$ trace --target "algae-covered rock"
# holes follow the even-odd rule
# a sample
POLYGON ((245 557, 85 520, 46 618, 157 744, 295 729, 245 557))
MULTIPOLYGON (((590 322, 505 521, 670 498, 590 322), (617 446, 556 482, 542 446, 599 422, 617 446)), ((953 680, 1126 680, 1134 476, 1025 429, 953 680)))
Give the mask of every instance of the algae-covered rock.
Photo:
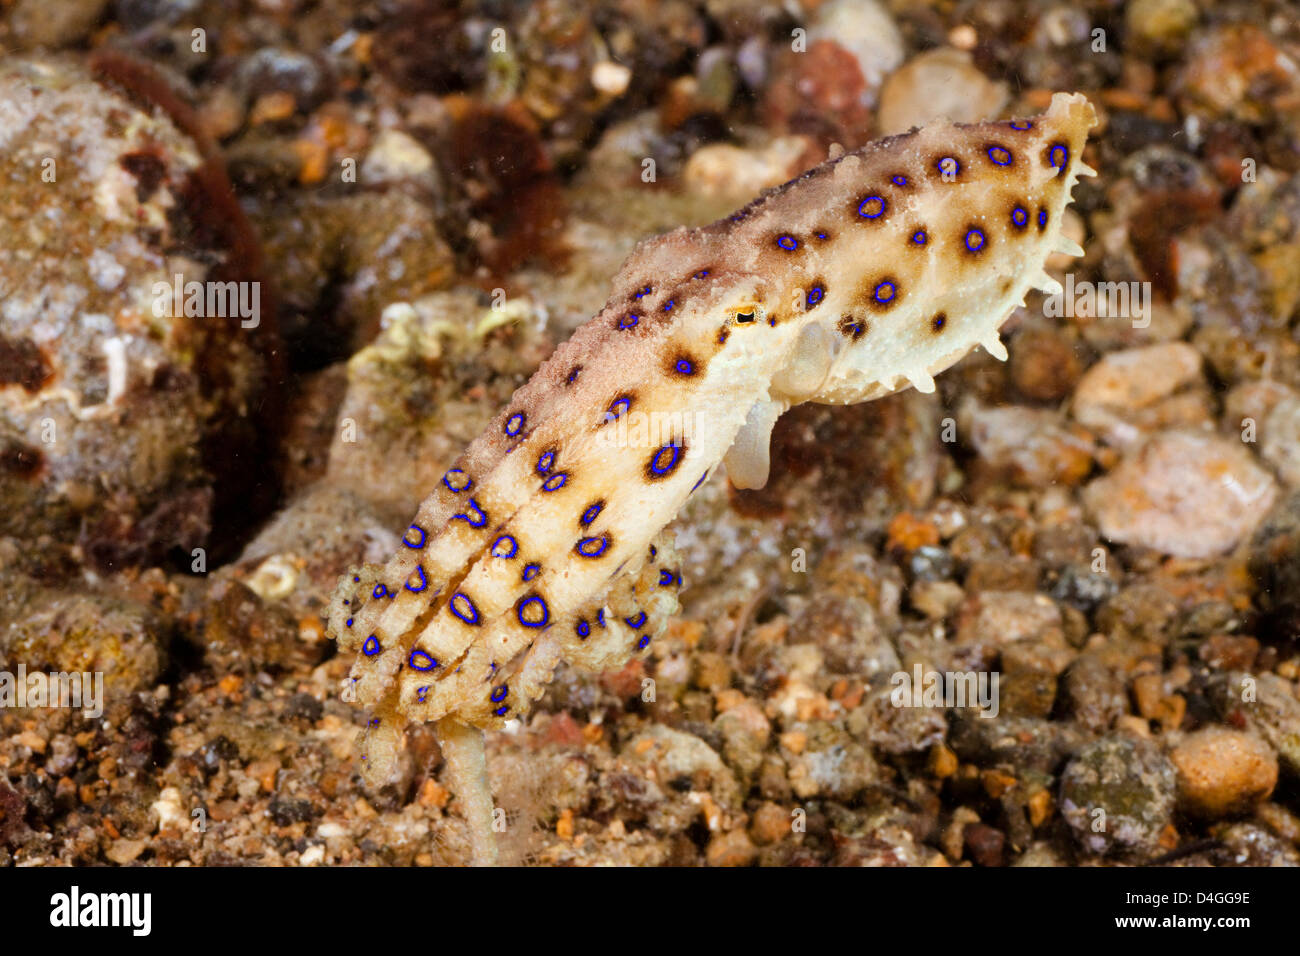
MULTIPOLYGON (((220 270, 235 266, 211 238, 203 189, 205 161, 194 144, 160 113, 147 111, 63 59, 11 59, 0 66, 0 307, 0 532, 29 540, 43 534, 82 544, 91 563, 108 566, 158 557, 169 548, 202 546, 209 529, 215 479, 250 448, 252 411, 264 386, 265 358, 259 354, 259 329, 270 323, 257 281, 236 283, 220 270), (205 458, 205 445, 222 442, 223 458, 205 458)), ((244 477, 258 473, 253 461, 238 464, 244 477)))
POLYGON ((1146 855, 1156 852, 1171 821, 1176 796, 1176 776, 1174 767, 1158 746, 1149 741, 1114 735, 1092 742, 1074 755, 1062 775, 1060 794, 1061 813, 1082 849, 1095 854, 1116 852, 1146 855))

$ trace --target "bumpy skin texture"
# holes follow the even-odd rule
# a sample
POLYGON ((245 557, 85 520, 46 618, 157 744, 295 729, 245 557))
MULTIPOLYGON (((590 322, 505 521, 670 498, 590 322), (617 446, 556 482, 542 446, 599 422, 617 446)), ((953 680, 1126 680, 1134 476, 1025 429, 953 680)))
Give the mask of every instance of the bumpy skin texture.
POLYGON ((854 403, 912 386, 930 392, 934 376, 978 345, 1004 359, 998 329, 1031 288, 1057 290, 1042 268, 1052 251, 1082 252, 1060 234, 1062 217, 1079 174, 1093 174, 1080 159, 1095 112, 1081 95, 1056 94, 1047 113, 1031 119, 965 126, 935 125, 831 159, 711 227, 673 232, 642 243, 622 267, 605 308, 556 350, 422 503, 402 547, 386 566, 357 569, 341 581, 329 625, 342 647, 359 652, 352 674, 357 701, 373 710, 364 753, 368 777, 381 780, 393 763, 407 720, 455 719, 488 729, 522 713, 542 691, 559 659, 593 670, 621 665, 656 637, 677 607, 678 567, 665 526, 724 457, 732 483, 753 488, 766 483, 770 429, 783 410, 799 402, 854 403))

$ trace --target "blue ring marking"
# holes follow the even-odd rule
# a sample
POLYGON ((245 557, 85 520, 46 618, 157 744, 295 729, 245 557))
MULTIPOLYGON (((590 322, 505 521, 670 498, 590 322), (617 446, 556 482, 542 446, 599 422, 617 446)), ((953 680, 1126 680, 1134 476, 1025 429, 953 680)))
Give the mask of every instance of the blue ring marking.
POLYGON ((936 167, 942 176, 955 176, 961 172, 961 162, 954 157, 950 156, 944 156, 936 163, 936 167))
POLYGON ((623 396, 614 400, 608 408, 606 417, 606 421, 612 421, 620 418, 629 411, 633 400, 628 396, 623 396))
POLYGON ((413 648, 408 659, 408 664, 412 669, 423 672, 432 670, 438 666, 438 661, 426 652, 418 648, 413 648), (424 660, 417 660, 421 658, 424 660))
POLYGON ((345 626, 350 627, 353 625, 353 618, 348 618, 345 623, 345 626))
POLYGON ((673 573, 666 569, 660 569, 659 586, 663 587, 671 585, 673 582, 675 577, 673 573))
POLYGON ((680 358, 675 361, 674 367, 676 372, 680 374, 689 376, 695 374, 695 365, 690 359, 684 358, 680 358))
POLYGON ((376 585, 372 593, 373 598, 379 598, 386 597, 388 593, 386 586, 382 583, 376 585))
POLYGON ((511 535, 501 535, 494 543, 492 547, 491 552, 494 557, 507 559, 512 558, 517 554, 518 548, 516 540, 511 535))
POLYGON ((649 465, 650 469, 654 475, 661 477, 671 474, 676 468, 682 458, 683 446, 675 441, 660 447, 652 458, 649 465), (667 463, 663 462, 664 453, 670 453, 670 459, 667 463))
POLYGON ((418 525, 413 524, 409 526, 407 534, 403 536, 403 543, 406 547, 417 550, 423 548, 426 542, 426 532, 418 525), (420 536, 418 543, 412 543, 408 540, 410 530, 418 531, 420 536))
POLYGON ((701 476, 700 478, 692 488, 691 491, 692 492, 698 488, 705 480, 708 476, 708 471, 706 470, 701 476))
POLYGON ((443 484, 454 493, 458 493, 469 489, 473 485, 473 481, 469 478, 463 470, 458 468, 453 468, 446 472, 442 479, 443 484), (457 476, 456 481, 464 477, 464 483, 458 485, 453 483, 453 476, 457 476))
POLYGON ((875 288, 873 295, 876 302, 880 304, 887 304, 893 301, 896 295, 896 287, 895 283, 889 280, 882 280, 875 288))
POLYGON ((509 709, 508 705, 503 705, 492 712, 499 717, 503 716, 507 713, 509 709))
POLYGON ((1067 165, 1069 158, 1069 151, 1067 147, 1059 143, 1053 145, 1049 151, 1049 164, 1060 171, 1067 165))
POLYGON ((873 220, 882 216, 886 207, 885 201, 882 196, 872 195, 861 200, 857 208, 858 215, 864 218, 873 220), (868 211, 868 203, 876 203, 875 212, 868 211))
POLYGON ((664 304, 662 311, 667 312, 671 311, 675 304, 675 300, 670 299, 664 304))
POLYGON ((604 608, 599 608, 596 617, 597 623, 601 628, 605 628, 606 624, 604 618, 604 608))
POLYGON ((420 587, 412 587, 409 578, 404 585, 405 589, 414 593, 419 593, 425 590, 428 586, 428 584, 424 569, 421 565, 417 564, 412 574, 418 573, 420 583, 420 587))
POLYGON ((529 581, 539 573, 541 569, 540 565, 536 563, 531 563, 526 565, 522 573, 522 580, 525 582, 529 581))
POLYGON ((695 273, 692 278, 697 280, 705 278, 710 274, 708 270, 700 270, 695 273))
POLYGON ((580 639, 586 640, 590 633, 590 624, 584 619, 579 619, 575 626, 575 631, 580 639))
POLYGON ((650 545, 649 550, 649 555, 653 560, 657 555, 657 549, 654 545, 650 545))
POLYGON ((566 473, 561 472, 553 475, 546 480, 542 486, 542 491, 551 492, 563 487, 566 482, 568 477, 566 473))
POLYGON ((536 466, 536 470, 541 474, 545 474, 551 471, 554 463, 555 455, 555 451, 547 451, 539 457, 536 466))
POLYGON ((891 178, 891 182, 897 186, 903 187, 908 185, 908 181, 906 177, 902 175, 896 175, 891 178))
POLYGON ((1019 131, 1026 131, 1033 128, 1032 122, 1025 120, 1014 120, 1010 122, 1010 128, 1019 131))
POLYGON ((382 649, 380 642, 375 634, 371 634, 364 643, 362 649, 363 653, 367 656, 374 656, 379 653, 382 649))
POLYGON ((479 625, 480 619, 478 610, 470 598, 462 592, 458 591, 450 598, 449 607, 454 615, 465 623, 474 626, 479 625))
POLYGON ((991 162, 1000 166, 1009 166, 1012 162, 1012 155, 1010 151, 1001 145, 994 145, 987 148, 987 154, 991 162))
POLYGON ((642 289, 635 293, 634 298, 639 299, 652 293, 654 288, 650 285, 645 285, 642 289))
POLYGON ((582 556, 588 558, 595 558, 601 556, 609 546, 609 541, 608 536, 603 536, 599 537, 587 537, 580 540, 575 547, 578 553, 582 556))
POLYGON ((967 231, 964 239, 964 243, 967 250, 971 252, 977 252, 984 248, 986 242, 986 238, 982 230, 973 227, 967 231))
POLYGON ((1017 206, 1013 208, 1011 215, 1011 220, 1016 227, 1022 228, 1028 224, 1028 213, 1023 207, 1017 206))
POLYGON ((945 327, 947 319, 943 313, 936 315, 932 321, 932 331, 939 332, 945 327))
POLYGON ((799 246, 799 241, 789 234, 782 234, 776 238, 776 245, 780 248, 786 251, 795 251, 799 246))
POLYGON ((643 610, 634 618, 631 617, 624 619, 628 626, 634 629, 639 629, 644 625, 647 619, 647 613, 643 610))
POLYGON ((602 510, 604 506, 602 502, 598 502, 589 506, 581 515, 579 523, 584 527, 592 523, 602 510))
POLYGON ((820 231, 813 232, 815 237, 820 240, 825 240, 829 237, 827 232, 818 230, 820 231))
POLYGON ((617 325, 618 329, 630 329, 636 326, 639 320, 640 316, 632 311, 619 318, 617 325))
POLYGON ((928 239, 926 232, 919 229, 910 236, 910 241, 915 244, 923 246, 927 243, 928 239))
POLYGON ((462 513, 458 513, 453 516, 452 520, 460 519, 465 521, 473 527, 478 528, 483 527, 487 522, 487 516, 474 499, 470 498, 468 501, 469 508, 473 512, 473 516, 462 513))
POLYGON ((583 367, 579 365, 574 367, 568 374, 566 380, 566 384, 573 384, 576 380, 583 367))
POLYGON ((517 619, 524 627, 539 628, 546 626, 549 620, 549 609, 544 599, 537 595, 533 595, 521 601, 517 608, 517 619), (535 604, 541 608, 541 618, 533 623, 525 619, 525 610, 535 604))
POLYGON ((820 303, 824 297, 825 291, 823 287, 819 285, 814 285, 806 294, 805 299, 807 308, 813 308, 820 303))
POLYGON ((1044 209, 1040 209, 1038 213, 1038 224, 1040 228, 1045 227, 1048 220, 1048 212, 1044 209))
POLYGON ((651 639, 649 634, 643 634, 640 638, 636 646, 638 650, 644 649, 649 643, 651 639))
POLYGON ((430 685, 427 685, 416 688, 416 696, 417 702, 422 704, 426 702, 426 698, 427 694, 430 689, 430 685))
POLYGON ((499 703, 504 700, 508 693, 508 685, 503 684, 496 688, 491 693, 490 698, 493 703, 499 703))
POLYGON ((522 412, 516 412, 507 419, 504 428, 505 434, 510 437, 517 437, 521 432, 526 421, 526 415, 522 412))

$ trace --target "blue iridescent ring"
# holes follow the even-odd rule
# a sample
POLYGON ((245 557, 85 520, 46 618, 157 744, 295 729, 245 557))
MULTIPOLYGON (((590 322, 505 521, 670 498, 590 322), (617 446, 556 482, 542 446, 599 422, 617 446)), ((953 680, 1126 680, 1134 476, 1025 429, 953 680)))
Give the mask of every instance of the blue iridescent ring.
POLYGON ((470 598, 462 592, 457 591, 452 597, 449 603, 449 608, 454 615, 468 625, 478 625, 480 621, 479 612, 470 598))
POLYGON ((442 480, 445 486, 454 493, 458 493, 469 489, 474 484, 462 469, 457 468, 453 468, 444 475, 442 480))
POLYGON ((862 199, 858 205, 857 209, 858 215, 864 218, 873 220, 882 216, 885 210, 886 206, 885 200, 881 196, 873 195, 862 199))
POLYGON ((408 663, 411 668, 418 671, 428 671, 432 670, 438 666, 438 662, 430 654, 420 649, 416 648, 411 651, 408 659, 408 663))
POLYGON ((532 628, 540 628, 546 626, 549 620, 549 609, 544 599, 537 595, 532 595, 520 601, 517 610, 517 619, 521 625, 532 628))
POLYGON ((663 477, 672 473, 678 465, 682 456, 683 446, 679 443, 673 442, 660 447, 652 458, 649 465, 650 470, 655 477, 663 477))

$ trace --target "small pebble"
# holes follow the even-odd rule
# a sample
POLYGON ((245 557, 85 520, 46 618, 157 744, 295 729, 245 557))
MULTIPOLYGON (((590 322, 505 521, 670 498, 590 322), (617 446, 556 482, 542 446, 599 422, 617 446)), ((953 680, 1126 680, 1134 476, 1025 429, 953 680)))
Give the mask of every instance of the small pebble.
POLYGON ((1260 738, 1250 733, 1214 726, 1189 734, 1169 754, 1178 774, 1179 809, 1192 815, 1213 819, 1246 812, 1271 794, 1278 780, 1278 760, 1272 749, 1260 738))
POLYGON ((1128 457, 1110 473, 1085 487, 1083 499, 1106 538, 1126 544, 1143 546, 1178 557, 1205 558, 1230 550, 1247 537, 1270 509, 1277 495, 1276 482, 1241 443, 1208 433, 1191 431, 1171 431, 1155 436, 1128 457))
POLYGON ((970 52, 943 47, 919 54, 889 76, 882 89, 878 120, 880 135, 898 134, 944 117, 954 122, 973 123, 996 117, 1007 102, 1008 96, 1005 84, 988 79, 975 65, 970 52))

